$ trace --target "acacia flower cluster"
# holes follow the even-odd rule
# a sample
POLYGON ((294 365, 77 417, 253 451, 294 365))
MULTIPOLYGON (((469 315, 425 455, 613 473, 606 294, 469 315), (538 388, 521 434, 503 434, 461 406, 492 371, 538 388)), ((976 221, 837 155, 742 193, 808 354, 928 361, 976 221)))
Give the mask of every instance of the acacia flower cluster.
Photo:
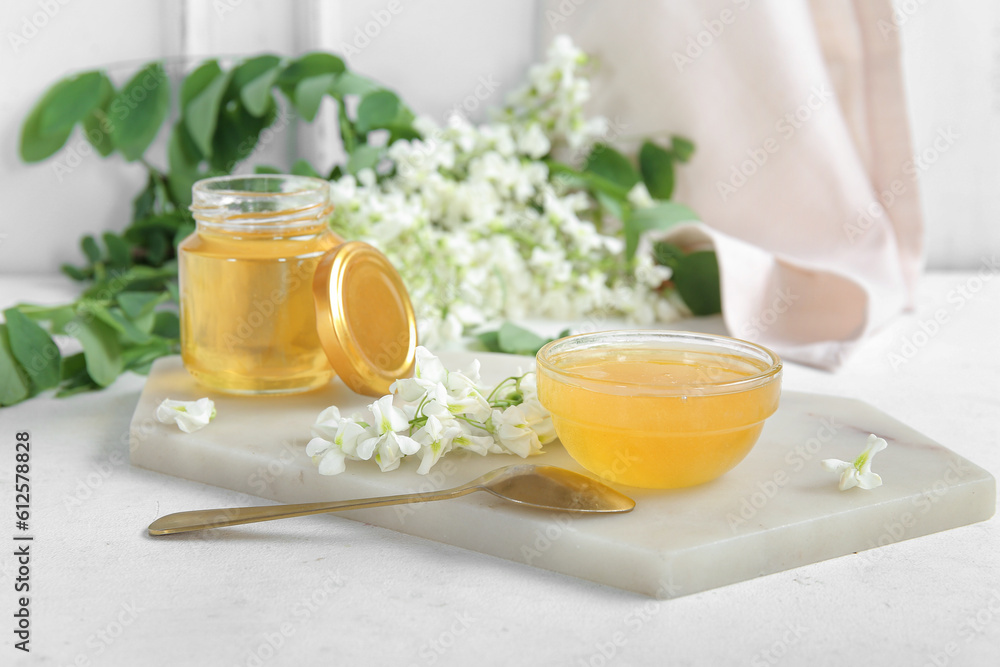
POLYGON ((369 416, 344 416, 336 406, 329 407, 318 416, 305 452, 317 463, 320 474, 335 475, 346 470, 346 460, 374 460, 383 472, 396 469, 406 456, 420 456, 418 474, 426 474, 448 451, 465 450, 481 455, 490 453, 513 454, 523 458, 540 452, 542 446, 556 438, 550 415, 538 402, 534 372, 507 378, 489 392, 480 385, 479 361, 475 361, 464 372, 447 370, 439 359, 422 346, 417 348, 415 377, 398 380, 390 387, 391 393, 368 405, 369 416))
MULTIPOLYGON (((396 141, 387 149, 388 160, 377 172, 369 168, 331 183, 334 212, 333 226, 347 238, 362 239, 380 248, 400 271, 417 308, 421 340, 433 347, 453 340, 483 324, 529 316, 579 320, 592 315, 617 316, 644 323, 677 319, 678 308, 656 290, 671 276, 670 269, 655 263, 651 252, 640 253, 633 262, 625 261, 620 220, 613 219, 586 191, 568 187, 552 174, 545 159, 563 150, 582 157, 596 141, 607 140, 608 124, 603 118, 586 118, 582 109, 591 92, 584 70, 589 59, 567 37, 556 38, 544 63, 531 67, 526 84, 509 96, 507 105, 494 113, 492 122, 476 126, 460 115, 449 117, 443 126, 428 118, 418 118, 414 124, 422 138, 396 141)), ((636 201, 640 207, 645 186, 637 186, 636 201)))

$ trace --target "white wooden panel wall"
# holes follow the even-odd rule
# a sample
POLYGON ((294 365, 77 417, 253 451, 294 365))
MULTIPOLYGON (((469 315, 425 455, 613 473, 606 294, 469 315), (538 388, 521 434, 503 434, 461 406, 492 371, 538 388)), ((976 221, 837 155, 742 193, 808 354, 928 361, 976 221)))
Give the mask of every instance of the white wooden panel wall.
POLYGON ((896 0, 897 14, 902 29, 905 76, 908 92, 914 148, 921 161, 921 193, 927 232, 928 267, 935 268, 978 268, 986 257, 1000 254, 1000 66, 1000 3, 995 0, 966 0, 962 2, 940 2, 932 0, 896 0), (951 144, 941 139, 951 128, 956 138, 951 144), (947 150, 939 151, 934 147, 935 140, 947 150))
MULTIPOLYGON (((78 261, 77 240, 82 233, 121 228, 128 220, 129 200, 142 183, 143 169, 114 159, 64 151, 58 157, 70 172, 56 172, 53 160, 26 167, 16 157, 20 124, 38 95, 52 82, 71 71, 105 65, 123 80, 138 63, 161 57, 196 60, 209 55, 234 56, 265 51, 291 55, 318 48, 344 52, 351 66, 393 87, 419 111, 439 118, 463 102, 471 117, 480 119, 483 107, 499 101, 537 56, 540 9, 535 0, 307 0, 291 3, 256 0, 89 0, 5 0, 0 7, 0 80, 4 87, 0 112, 0 272, 54 271, 62 261, 78 261)), ((931 146, 938 130, 956 127, 960 138, 923 173, 923 200, 927 216, 930 267, 976 267, 986 253, 1000 253, 1000 76, 1000 4, 993 0, 967 0, 961 3, 899 0, 915 143, 919 150, 931 146)), ((288 128, 281 140, 265 148, 264 158, 285 165, 299 154, 326 166, 338 157, 329 122, 333 109, 325 109, 314 126, 288 128)), ((86 146, 81 137, 72 138, 70 148, 86 146)))

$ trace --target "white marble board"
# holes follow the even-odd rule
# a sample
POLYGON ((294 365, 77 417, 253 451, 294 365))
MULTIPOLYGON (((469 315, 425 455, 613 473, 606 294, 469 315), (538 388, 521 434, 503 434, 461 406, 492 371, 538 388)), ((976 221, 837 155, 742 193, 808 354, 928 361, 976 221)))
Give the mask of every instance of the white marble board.
MULTIPOLYGON (((988 472, 865 403, 851 399, 785 391, 778 412, 767 423, 759 442, 743 462, 719 480, 691 489, 661 492, 616 486, 638 502, 635 511, 624 515, 582 516, 525 509, 481 493, 449 501, 330 514, 330 521, 352 519, 659 598, 677 597, 988 519, 995 510, 995 480, 988 472), (823 458, 853 459, 863 448, 869 432, 886 438, 890 447, 876 457, 874 468, 886 483, 873 491, 838 491, 835 476, 820 467, 823 458)), ((382 474, 372 462, 348 462, 348 472, 334 477, 320 476, 304 451, 312 422, 322 409, 334 403, 349 413, 372 400, 352 393, 337 380, 324 390, 288 397, 234 397, 209 392, 186 373, 178 356, 155 362, 130 425, 131 462, 137 466, 286 503, 350 499, 453 487, 518 459, 501 455, 445 457, 428 476, 416 475, 416 462, 407 462, 397 471, 382 474), (163 398, 191 400, 207 395, 217 402, 218 418, 201 431, 188 435, 152 419, 156 407, 163 398)), ((532 359, 477 352, 487 382, 531 365, 532 359)), ((556 442, 530 461, 584 472, 556 442)), ((465 366, 472 354, 459 352, 440 355, 447 365, 465 366)), ((170 498, 159 498, 162 513, 205 508, 174 506, 170 498)), ((267 523, 219 530, 267 530, 267 523)))

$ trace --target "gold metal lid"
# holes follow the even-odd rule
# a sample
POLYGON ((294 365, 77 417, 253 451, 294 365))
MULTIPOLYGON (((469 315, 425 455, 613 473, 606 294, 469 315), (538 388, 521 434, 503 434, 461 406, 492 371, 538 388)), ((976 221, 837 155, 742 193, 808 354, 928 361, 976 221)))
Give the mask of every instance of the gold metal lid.
POLYGON ((369 244, 353 241, 344 243, 327 252, 318 264, 314 275, 313 288, 319 337, 324 350, 336 373, 348 387, 357 393, 373 396, 386 395, 393 380, 408 376, 413 368, 417 338, 415 314, 407 291, 400 276, 386 256, 369 244))

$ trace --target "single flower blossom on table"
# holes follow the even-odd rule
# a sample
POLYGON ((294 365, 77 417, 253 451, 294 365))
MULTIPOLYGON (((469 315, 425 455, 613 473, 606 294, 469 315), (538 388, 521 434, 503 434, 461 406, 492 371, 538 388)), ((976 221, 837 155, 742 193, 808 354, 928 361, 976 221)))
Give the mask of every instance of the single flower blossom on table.
POLYGON ((825 469, 840 475, 839 490, 844 491, 856 486, 865 490, 870 490, 882 485, 882 480, 879 475, 871 471, 871 467, 873 456, 887 447, 887 441, 872 434, 868 438, 865 449, 852 463, 836 459, 825 459, 821 463, 825 469))
POLYGON ((199 430, 210 423, 216 416, 216 409, 213 401, 208 398, 202 398, 195 401, 182 401, 166 399, 158 406, 155 415, 157 420, 165 424, 175 423, 180 430, 186 433, 190 433, 199 430))

